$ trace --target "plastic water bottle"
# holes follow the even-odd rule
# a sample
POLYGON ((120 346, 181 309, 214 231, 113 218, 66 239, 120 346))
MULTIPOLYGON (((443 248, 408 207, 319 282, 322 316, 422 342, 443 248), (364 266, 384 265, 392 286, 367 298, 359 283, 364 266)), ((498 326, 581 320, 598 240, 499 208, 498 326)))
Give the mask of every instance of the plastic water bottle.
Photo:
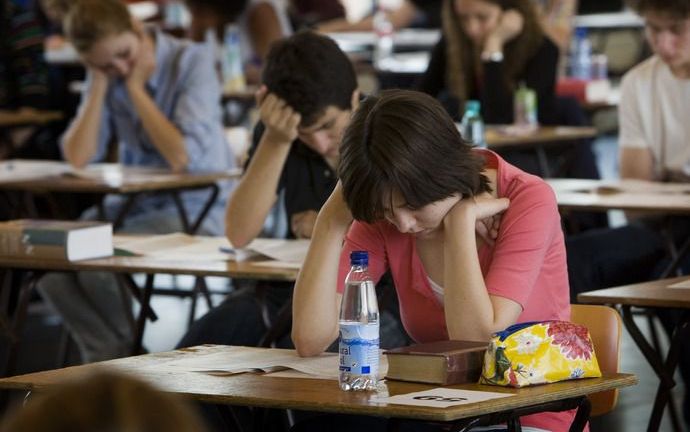
POLYGON ((376 390, 379 362, 379 314, 375 286, 368 272, 368 253, 364 251, 353 251, 350 256, 351 268, 345 280, 345 288, 342 300, 339 321, 340 332, 339 353, 340 358, 339 367, 339 381, 341 389, 345 391, 376 390))
POLYGON ((374 48, 374 54, 373 61, 375 69, 385 69, 387 64, 392 57, 394 50, 394 28, 388 17, 384 8, 379 5, 373 19, 373 25, 376 36, 376 44, 374 48))
POLYGON ((514 98, 514 124, 528 130, 536 129, 538 125, 537 108, 537 97, 535 91, 526 87, 525 83, 521 81, 519 88, 515 91, 514 98))
POLYGON ((571 69, 571 76, 578 79, 587 80, 591 79, 591 61, 592 47, 585 28, 577 28, 573 40, 571 48, 571 55, 570 59, 571 69))
POLYGON ((479 147, 485 148, 486 146, 484 131, 484 123, 480 113, 481 106, 479 101, 475 100, 468 100, 465 105, 465 111, 461 121, 461 130, 462 138, 470 142, 479 147))
POLYGON ((241 45, 239 29, 236 25, 230 24, 225 28, 223 47, 222 66, 223 88, 224 92, 240 92, 246 90, 246 83, 244 74, 242 57, 241 52, 241 45))

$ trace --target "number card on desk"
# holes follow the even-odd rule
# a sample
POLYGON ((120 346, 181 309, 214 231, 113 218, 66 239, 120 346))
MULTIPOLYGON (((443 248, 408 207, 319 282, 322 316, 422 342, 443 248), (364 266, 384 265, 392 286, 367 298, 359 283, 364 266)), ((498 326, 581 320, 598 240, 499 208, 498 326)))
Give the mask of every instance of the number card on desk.
POLYGON ((445 388, 438 388, 429 390, 398 395, 387 397, 379 397, 375 398, 376 402, 406 405, 425 406, 439 408, 445 408, 458 405, 469 404, 494 399, 512 396, 515 394, 509 393, 487 392, 445 388))

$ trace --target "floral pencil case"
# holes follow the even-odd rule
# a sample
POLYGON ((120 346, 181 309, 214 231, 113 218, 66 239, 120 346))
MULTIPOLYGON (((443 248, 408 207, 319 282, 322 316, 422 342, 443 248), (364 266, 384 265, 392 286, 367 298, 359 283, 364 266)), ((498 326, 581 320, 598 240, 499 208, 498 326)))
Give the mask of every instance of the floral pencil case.
POLYGON ((564 380, 591 377, 600 377, 601 373, 588 329, 584 326, 565 321, 534 322, 519 323, 493 335, 485 355, 483 369, 480 383, 505 386, 518 387, 555 382, 564 380))

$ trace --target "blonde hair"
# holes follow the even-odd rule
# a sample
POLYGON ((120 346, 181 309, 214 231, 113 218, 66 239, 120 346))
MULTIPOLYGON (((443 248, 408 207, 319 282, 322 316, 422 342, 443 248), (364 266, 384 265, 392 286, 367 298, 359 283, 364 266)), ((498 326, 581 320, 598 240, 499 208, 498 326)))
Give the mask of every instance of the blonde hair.
POLYGON ((64 18, 63 25, 66 36, 72 43, 78 52, 85 53, 97 42, 105 37, 129 31, 134 31, 132 19, 125 4, 119 0, 74 0, 70 5, 69 9, 64 18))
MULTIPOLYGON (((479 48, 475 46, 465 33, 453 5, 453 0, 445 0, 442 9, 442 25, 443 33, 446 39, 446 82, 451 93, 461 100, 466 100, 467 96, 471 91, 470 87, 475 80, 475 66, 479 58, 479 48)), ((523 18, 523 29, 517 36, 506 44, 504 48, 504 74, 503 78, 506 85, 511 88, 515 86, 517 77, 522 71, 530 58, 535 54, 543 42, 544 34, 531 0, 481 0, 501 7, 503 11, 513 9, 520 13, 523 18)))
POLYGON ((123 375, 101 371, 86 378, 60 385, 45 393, 33 396, 26 406, 10 417, 0 427, 0 432, 86 432, 97 431, 120 432, 202 432, 207 430, 195 412, 174 395, 162 392, 145 383, 123 375))

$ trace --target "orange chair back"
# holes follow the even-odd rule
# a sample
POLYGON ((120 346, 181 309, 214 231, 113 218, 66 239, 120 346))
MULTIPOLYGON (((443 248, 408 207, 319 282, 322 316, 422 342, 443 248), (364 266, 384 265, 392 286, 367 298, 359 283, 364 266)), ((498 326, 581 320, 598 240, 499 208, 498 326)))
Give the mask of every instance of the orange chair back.
MULTIPOLYGON (((621 318, 615 309, 606 306, 571 304, 571 321, 587 327, 590 333, 599 365, 602 373, 615 373, 619 371, 620 361, 620 350, 622 327, 621 318)), ((615 408, 618 396, 618 390, 610 390, 593 394, 589 396, 592 406, 591 416, 596 416, 610 412, 615 408)))

